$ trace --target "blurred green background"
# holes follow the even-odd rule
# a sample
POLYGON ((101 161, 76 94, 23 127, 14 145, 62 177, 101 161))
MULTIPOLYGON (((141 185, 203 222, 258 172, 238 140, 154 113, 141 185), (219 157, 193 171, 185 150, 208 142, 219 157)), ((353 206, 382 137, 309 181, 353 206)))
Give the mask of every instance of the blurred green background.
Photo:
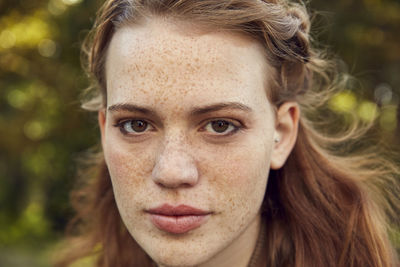
MULTIPOLYGON (((95 117, 80 109, 79 96, 88 83, 79 63, 80 46, 85 35, 93 23, 96 10, 103 1, 95 0, 4 0, 0 2, 0 266, 49 266, 49 256, 59 243, 68 220, 73 214, 68 202, 69 192, 75 183, 78 160, 91 147, 97 144, 98 136, 95 117)), ((390 145, 391 149, 398 149, 400 145, 399 101, 400 91, 400 0, 313 0, 308 5, 314 10, 322 11, 313 29, 316 39, 326 45, 346 63, 349 72, 359 80, 358 90, 348 89, 332 98, 328 107, 339 114, 354 114, 364 121, 375 121, 374 135, 382 142, 390 145)))

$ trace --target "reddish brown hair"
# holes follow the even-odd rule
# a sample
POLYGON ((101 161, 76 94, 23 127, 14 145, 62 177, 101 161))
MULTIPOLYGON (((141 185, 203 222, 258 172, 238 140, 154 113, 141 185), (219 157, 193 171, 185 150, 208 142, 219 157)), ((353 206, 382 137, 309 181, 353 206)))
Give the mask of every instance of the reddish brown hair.
MULTIPOLYGON (((360 138, 364 128, 357 124, 344 134, 333 137, 315 130, 315 110, 346 82, 343 76, 337 75, 333 63, 323 58, 322 53, 312 48, 310 37, 310 21, 305 6, 282 0, 204 0, 200 1, 186 0, 108 0, 99 12, 95 26, 84 47, 88 72, 93 79, 90 97, 83 106, 87 109, 96 111, 106 106, 105 60, 108 46, 113 35, 120 27, 137 22, 145 17, 166 16, 182 21, 188 21, 197 26, 238 32, 252 37, 265 47, 266 60, 274 68, 275 73, 267 92, 272 103, 277 107, 286 101, 297 101, 302 109, 297 142, 284 167, 277 171, 271 171, 263 206, 263 218, 267 228, 268 267, 289 266, 302 267, 306 266, 347 267, 356 266, 387 267, 398 266, 396 253, 389 240, 388 233, 391 225, 398 225, 396 215, 399 210, 399 201, 396 195, 399 191, 395 178, 400 172, 396 166, 377 154, 376 150, 371 153, 356 154, 340 153, 335 150, 339 144, 360 138)), ((103 157, 100 152, 90 174, 93 178, 90 183, 75 193, 73 200, 78 214, 71 224, 71 229, 79 229, 77 237, 71 239, 73 247, 58 266, 66 266, 77 259, 94 254, 97 258, 97 266, 152 266, 152 261, 128 233, 122 222, 115 203, 111 182, 103 157)))

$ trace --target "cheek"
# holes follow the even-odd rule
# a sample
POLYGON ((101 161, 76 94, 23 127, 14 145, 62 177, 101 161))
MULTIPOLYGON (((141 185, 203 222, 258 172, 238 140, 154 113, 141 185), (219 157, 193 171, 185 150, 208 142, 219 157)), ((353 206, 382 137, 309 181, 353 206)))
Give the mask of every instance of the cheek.
POLYGON ((222 240, 229 242, 229 238, 235 236, 249 225, 258 214, 263 201, 267 183, 269 170, 269 152, 265 149, 260 150, 260 145, 245 148, 243 147, 228 151, 219 150, 215 152, 213 157, 208 158, 204 178, 207 182, 209 188, 212 188, 212 195, 213 203, 218 206, 213 207, 220 216, 216 216, 216 228, 212 230, 222 240))
POLYGON ((214 193, 220 201, 220 203, 226 203, 233 208, 254 209, 254 205, 257 205, 261 203, 264 195, 268 177, 270 157, 270 150, 267 149, 268 145, 260 144, 253 144, 255 145, 225 150, 217 150, 219 152, 211 153, 212 157, 208 156, 207 163, 203 167, 203 173, 211 187, 215 190, 214 193))
POLYGON ((114 142, 111 138, 106 141, 104 149, 104 155, 111 178, 116 198, 118 198, 124 195, 132 195, 132 193, 138 194, 144 186, 149 180, 153 167, 153 159, 151 149, 147 148, 145 149, 139 146, 134 147, 128 144, 116 141, 114 142))
POLYGON ((270 157, 271 151, 266 148, 266 145, 261 144, 250 146, 248 145, 233 149, 230 149, 226 151, 221 150, 214 154, 214 157, 209 162, 209 169, 213 174, 213 181, 221 187, 229 187, 238 188, 242 187, 247 188, 251 184, 255 184, 262 181, 267 175, 269 169, 270 157))
POLYGON ((141 219, 142 213, 138 212, 132 212, 147 206, 149 200, 149 194, 148 189, 151 182, 150 178, 153 166, 153 158, 151 155, 151 150, 138 146, 134 146, 118 141, 113 142, 110 138, 104 148, 104 154, 105 158, 112 182, 112 185, 117 206, 124 223, 128 226, 128 229, 132 229, 133 223, 141 219))

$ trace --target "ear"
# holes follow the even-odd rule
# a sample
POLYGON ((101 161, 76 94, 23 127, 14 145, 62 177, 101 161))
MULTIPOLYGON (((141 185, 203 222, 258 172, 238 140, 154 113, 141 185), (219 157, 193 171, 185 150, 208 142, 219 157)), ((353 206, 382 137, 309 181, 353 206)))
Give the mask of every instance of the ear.
POLYGON ((98 111, 98 122, 100 130, 101 136, 101 141, 103 149, 104 149, 105 139, 105 131, 106 117, 106 113, 105 109, 102 109, 98 111))
POLYGON ((275 129, 274 139, 274 143, 271 160, 271 169, 275 170, 279 169, 283 166, 291 152, 296 142, 297 138, 299 118, 300 114, 300 110, 299 105, 295 102, 286 102, 280 106, 277 112, 276 124, 275 129))

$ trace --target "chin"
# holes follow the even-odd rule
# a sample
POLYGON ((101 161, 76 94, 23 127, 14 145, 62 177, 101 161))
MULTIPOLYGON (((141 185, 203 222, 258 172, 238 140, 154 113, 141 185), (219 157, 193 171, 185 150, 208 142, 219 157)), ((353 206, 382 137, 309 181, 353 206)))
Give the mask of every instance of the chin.
POLYGON ((181 267, 198 266, 198 265, 208 261, 212 256, 207 253, 202 252, 200 249, 195 251, 188 251, 188 249, 179 250, 165 249, 166 250, 159 251, 158 255, 153 255, 153 259, 157 264, 159 266, 177 267, 181 267))
POLYGON ((200 263, 189 261, 182 261, 182 259, 178 260, 174 260, 170 261, 169 260, 161 261, 156 261, 157 265, 161 267, 185 267, 198 266, 200 263))
POLYGON ((202 263, 205 262, 200 260, 186 256, 184 258, 180 257, 175 256, 177 255, 173 255, 170 257, 162 257, 159 259, 153 259, 157 264, 158 266, 173 267, 184 267, 197 266, 202 263))

